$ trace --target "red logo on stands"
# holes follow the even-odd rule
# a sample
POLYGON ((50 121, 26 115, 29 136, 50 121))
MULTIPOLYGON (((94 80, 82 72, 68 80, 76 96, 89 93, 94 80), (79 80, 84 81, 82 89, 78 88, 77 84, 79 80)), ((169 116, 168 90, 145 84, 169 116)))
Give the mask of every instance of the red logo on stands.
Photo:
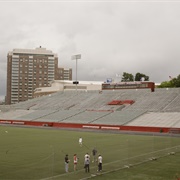
POLYGON ((132 104, 136 101, 132 100, 114 100, 110 102, 109 101, 108 105, 119 105, 128 104, 132 104))

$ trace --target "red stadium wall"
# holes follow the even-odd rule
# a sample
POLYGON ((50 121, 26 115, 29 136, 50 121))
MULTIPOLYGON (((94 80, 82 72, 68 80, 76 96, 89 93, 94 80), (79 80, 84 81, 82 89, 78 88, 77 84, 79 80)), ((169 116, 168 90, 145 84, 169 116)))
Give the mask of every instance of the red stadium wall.
POLYGON ((77 128, 88 129, 105 130, 112 130, 129 131, 147 132, 159 132, 164 133, 174 132, 179 133, 180 133, 180 128, 173 128, 173 132, 172 131, 172 128, 160 127, 151 127, 133 126, 121 126, 97 124, 96 125, 90 124, 85 124, 67 123, 47 122, 28 121, 26 121, 8 120, 0 120, 0 124, 14 125, 18 126, 20 125, 41 127, 40 126, 48 127, 65 128, 77 128))

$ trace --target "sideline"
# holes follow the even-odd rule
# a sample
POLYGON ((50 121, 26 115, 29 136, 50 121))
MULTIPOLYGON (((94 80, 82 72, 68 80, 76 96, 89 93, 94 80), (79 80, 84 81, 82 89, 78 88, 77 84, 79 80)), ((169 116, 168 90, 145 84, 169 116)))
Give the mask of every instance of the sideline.
POLYGON ((167 133, 153 132, 133 131, 117 130, 112 130, 102 129, 104 130, 100 129, 91 129, 75 128, 66 128, 52 127, 36 126, 17 125, 7 124, 0 124, 0 126, 19 127, 17 128, 33 128, 53 130, 60 130, 61 132, 61 130, 65 131, 63 130, 70 131, 74 131, 91 132, 103 133, 114 134, 123 134, 138 135, 157 136, 167 136, 176 137, 180 137, 180 134, 167 133))

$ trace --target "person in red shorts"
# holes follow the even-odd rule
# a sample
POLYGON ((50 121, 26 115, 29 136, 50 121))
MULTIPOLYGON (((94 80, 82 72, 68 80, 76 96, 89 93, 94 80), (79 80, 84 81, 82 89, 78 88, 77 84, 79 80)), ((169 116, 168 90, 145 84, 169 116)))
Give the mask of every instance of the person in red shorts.
POLYGON ((78 170, 77 169, 77 165, 78 159, 76 154, 75 153, 73 158, 74 162, 74 171, 78 170))

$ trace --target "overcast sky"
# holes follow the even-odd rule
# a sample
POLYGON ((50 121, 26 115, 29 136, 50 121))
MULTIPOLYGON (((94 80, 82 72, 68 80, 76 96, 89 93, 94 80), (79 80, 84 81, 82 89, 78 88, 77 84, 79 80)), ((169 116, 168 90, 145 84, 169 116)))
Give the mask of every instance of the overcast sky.
POLYGON ((105 81, 108 78, 116 79, 116 74, 122 75, 124 71, 134 75, 138 72, 142 73, 150 77, 150 80, 157 83, 169 80, 169 76, 176 77, 180 74, 180 5, 180 1, 162 1, 158 0, 128 1, 72 1, 4 1, 0 0, 0 83, 0 99, 4 98, 6 94, 7 62, 7 53, 16 48, 34 49, 41 46, 58 54, 59 60, 59 67, 73 68, 73 79, 75 79, 76 62, 71 60, 71 56, 75 54, 82 54, 82 59, 78 61, 77 80, 105 81))

